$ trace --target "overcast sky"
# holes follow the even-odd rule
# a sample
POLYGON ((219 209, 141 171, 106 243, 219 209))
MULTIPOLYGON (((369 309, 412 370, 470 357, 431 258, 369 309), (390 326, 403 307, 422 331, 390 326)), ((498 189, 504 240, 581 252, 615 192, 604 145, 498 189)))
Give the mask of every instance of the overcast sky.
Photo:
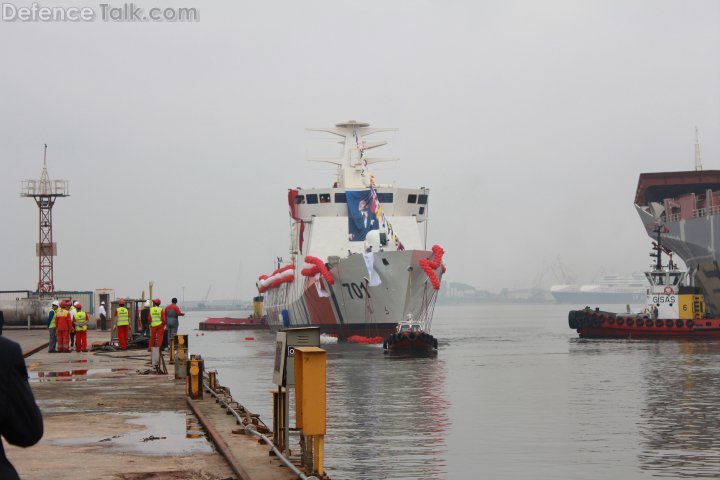
MULTIPOLYGON (((36 289, 38 212, 33 200, 19 197, 21 179, 41 177, 43 143, 47 143, 49 177, 70 180, 71 197, 59 200, 54 209, 55 288, 85 290, 110 286, 120 295, 137 296, 154 279, 159 297, 201 298, 212 284, 210 299, 251 297, 257 275, 270 272, 275 255, 288 255, 287 187, 329 187, 334 169, 305 162, 309 127, 326 127, 351 118, 400 130, 394 147, 402 161, 377 173, 378 182, 430 189, 430 241, 446 248, 447 280, 465 282, 489 290, 530 287, 541 277, 546 286, 558 281, 542 267, 558 257, 582 282, 590 282, 599 271, 629 273, 647 268, 650 242, 632 206, 639 173, 693 169, 694 127, 700 128, 705 169, 720 169, 720 3, 716 1, 387 1, 135 2, 142 6, 198 7, 199 23, 0 22, 0 220, 2 227, 0 290, 36 289)), ((100 8, 98 3, 78 2, 73 5, 100 8)), ((30 0, 13 1, 15 6, 30 6, 30 0)))

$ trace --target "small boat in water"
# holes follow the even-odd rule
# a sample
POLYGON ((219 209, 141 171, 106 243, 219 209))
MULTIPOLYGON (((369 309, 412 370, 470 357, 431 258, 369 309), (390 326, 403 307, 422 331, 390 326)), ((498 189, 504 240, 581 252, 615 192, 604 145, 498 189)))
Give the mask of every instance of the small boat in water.
POLYGON ((408 319, 398 324, 396 333, 391 334, 383 343, 383 347, 385 351, 430 351, 437 350, 438 346, 437 339, 424 329, 419 322, 415 321, 408 314, 408 319))
POLYGON ((204 321, 199 323, 199 330, 239 330, 262 329, 267 329, 268 327, 265 317, 257 318, 253 317, 241 318, 219 317, 215 317, 211 318, 208 318, 204 321))
POLYGON ((661 245, 661 233, 667 230, 662 227, 656 227, 657 242, 653 242, 653 251, 650 255, 656 258, 654 269, 645 273, 650 285, 647 291, 645 310, 638 313, 614 313, 588 307, 584 309, 570 311, 568 317, 569 327, 576 330, 581 338, 715 338, 720 337, 720 319, 707 315, 703 295, 698 287, 683 285, 687 275, 687 271, 679 269, 672 259, 672 252, 661 245), (661 258, 663 253, 669 257, 668 265, 663 266, 661 258))

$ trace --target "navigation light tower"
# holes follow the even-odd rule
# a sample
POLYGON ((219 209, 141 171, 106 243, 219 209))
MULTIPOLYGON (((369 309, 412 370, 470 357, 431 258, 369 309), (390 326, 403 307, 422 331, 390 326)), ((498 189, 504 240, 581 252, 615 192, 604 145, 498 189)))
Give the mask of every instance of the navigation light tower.
POLYGON ((44 144, 44 164, 40 180, 22 180, 20 197, 33 197, 39 209, 39 241, 36 245, 36 254, 39 259, 39 277, 37 288, 37 293, 50 293, 54 291, 53 268, 53 258, 57 253, 57 244, 53 242, 52 229, 52 208, 57 198, 69 196, 68 180, 50 180, 47 172, 46 159, 47 145, 44 144))

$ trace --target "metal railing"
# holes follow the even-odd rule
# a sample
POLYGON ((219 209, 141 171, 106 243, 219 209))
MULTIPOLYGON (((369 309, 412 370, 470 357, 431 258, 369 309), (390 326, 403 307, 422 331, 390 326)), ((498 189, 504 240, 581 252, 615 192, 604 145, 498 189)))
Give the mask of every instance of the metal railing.
POLYGON ((238 403, 233 400, 231 396, 227 395, 231 401, 227 401, 224 394, 217 392, 210 387, 207 378, 203 378, 204 387, 216 400, 224 408, 235 417, 239 425, 244 425, 245 433, 257 436, 266 444, 271 447, 272 451, 278 459, 296 475, 296 477, 302 480, 321 480, 315 476, 307 476, 300 470, 273 444, 272 440, 258 431, 256 426, 252 423, 246 425, 244 421, 248 420, 249 414, 244 418, 231 406, 232 402, 238 403))

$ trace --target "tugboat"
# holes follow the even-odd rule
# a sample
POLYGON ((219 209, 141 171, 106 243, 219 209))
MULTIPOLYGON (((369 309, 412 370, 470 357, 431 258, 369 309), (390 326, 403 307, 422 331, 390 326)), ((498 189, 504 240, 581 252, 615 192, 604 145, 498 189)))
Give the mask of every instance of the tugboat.
POLYGON ((407 319, 398 324, 396 333, 391 334, 383 343, 384 352, 393 351, 436 351, 438 347, 438 343, 437 339, 423 329, 420 322, 413 320, 412 316, 408 315, 407 319))
POLYGON ((632 314, 624 314, 602 311, 598 308, 569 311, 569 327, 576 330, 581 338, 720 338, 720 319, 712 317, 706 314, 704 297, 699 288, 683 285, 687 275, 687 271, 679 269, 672 259, 673 252, 661 245, 661 233, 668 231, 659 225, 654 231, 657 235, 657 241, 653 243, 651 256, 656 258, 654 267, 645 274, 650 284, 646 298, 646 306, 643 312, 632 314), (668 265, 662 266, 662 253, 668 256, 668 265))

